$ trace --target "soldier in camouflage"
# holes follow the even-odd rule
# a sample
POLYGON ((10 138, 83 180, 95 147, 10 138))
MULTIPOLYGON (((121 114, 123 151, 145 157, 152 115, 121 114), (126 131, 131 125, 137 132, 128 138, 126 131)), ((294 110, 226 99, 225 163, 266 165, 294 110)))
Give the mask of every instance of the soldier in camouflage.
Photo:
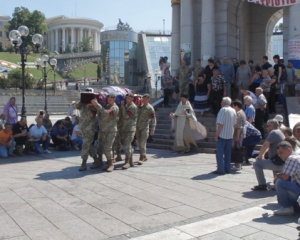
POLYGON ((122 169, 127 169, 134 166, 133 161, 133 150, 131 144, 134 139, 135 134, 136 130, 137 116, 138 115, 137 111, 137 107, 133 102, 134 98, 134 94, 130 93, 129 92, 126 96, 126 106, 123 100, 122 103, 120 107, 120 111, 123 119, 122 132, 122 138, 125 149, 125 165, 123 165, 122 169))
POLYGON ((189 81, 192 74, 192 72, 191 68, 186 65, 186 61, 184 60, 182 60, 181 63, 181 67, 178 68, 176 72, 176 77, 179 81, 180 95, 183 94, 189 94, 189 81))
POLYGON ((81 115, 79 123, 79 128, 81 129, 83 138, 83 142, 81 154, 82 162, 82 164, 79 170, 79 171, 83 171, 87 170, 87 160, 89 155, 94 159, 94 163, 91 167, 91 169, 95 169, 101 166, 103 162, 99 162, 96 154, 93 147, 94 135, 95 130, 96 126, 95 117, 96 119, 96 109, 90 104, 84 104, 80 102, 76 104, 75 103, 74 107, 79 110, 81 115))
POLYGON ((103 149, 104 150, 107 160, 108 165, 106 169, 109 173, 114 170, 114 162, 112 149, 117 132, 117 124, 119 116, 119 107, 115 104, 116 96, 114 93, 108 93, 107 100, 108 104, 106 108, 102 107, 95 99, 91 101, 92 105, 97 109, 97 114, 99 119, 100 127, 98 139, 98 145, 97 150, 100 161, 102 160, 103 149))
POLYGON ((154 108, 149 104, 150 100, 150 95, 148 94, 144 94, 143 97, 143 105, 138 108, 138 116, 137 123, 136 136, 140 150, 140 158, 138 164, 141 165, 147 160, 146 153, 146 146, 148 135, 150 132, 150 136, 154 134, 156 126, 156 117, 154 108), (149 133, 149 124, 150 120, 152 126, 149 133))
POLYGON ((122 139, 122 131, 123 119, 121 111, 119 111, 119 119, 117 125, 117 134, 114 143, 113 148, 113 152, 116 152, 117 156, 115 159, 115 162, 122 161, 121 153, 122 149, 121 141, 122 139))

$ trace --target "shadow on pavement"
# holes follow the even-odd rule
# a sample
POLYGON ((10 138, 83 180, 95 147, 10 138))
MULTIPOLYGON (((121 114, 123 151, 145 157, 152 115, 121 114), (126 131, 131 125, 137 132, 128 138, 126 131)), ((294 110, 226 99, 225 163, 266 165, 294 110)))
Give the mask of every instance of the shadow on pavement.
POLYGON ((250 191, 246 192, 241 193, 243 194, 242 197, 252 199, 259 199, 272 197, 276 195, 276 191, 250 191))

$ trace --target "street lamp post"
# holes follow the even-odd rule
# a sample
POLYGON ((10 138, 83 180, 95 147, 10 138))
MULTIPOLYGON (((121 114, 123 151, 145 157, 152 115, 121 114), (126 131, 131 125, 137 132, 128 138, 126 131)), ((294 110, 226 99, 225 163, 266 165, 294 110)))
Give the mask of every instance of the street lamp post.
POLYGON ((155 84, 156 90, 156 99, 157 99, 158 81, 160 79, 161 75, 161 71, 157 69, 155 71, 156 80, 155 84))
MULTIPOLYGON (((21 113, 22 117, 26 117, 27 111, 26 113, 25 98, 25 64, 27 57, 27 56, 30 52, 29 50, 27 53, 25 42, 25 40, 29 33, 29 29, 25 26, 21 26, 17 29, 19 30, 14 30, 10 31, 9 36, 9 38, 14 46, 17 54, 17 49, 19 48, 21 56, 22 77, 22 108, 21 113)), ((43 42, 43 36, 40 34, 34 34, 32 37, 32 41, 35 45, 37 51, 42 44, 43 42)))
POLYGON ((40 58, 37 58, 35 62, 37 69, 38 69, 42 70, 43 74, 43 78, 45 86, 44 92, 45 100, 45 104, 44 109, 47 114, 47 79, 47 75, 49 71, 55 71, 56 65, 57 65, 57 61, 55 58, 51 58, 50 62, 49 63, 52 68, 47 71, 48 61, 49 61, 49 57, 48 55, 44 55, 40 58))

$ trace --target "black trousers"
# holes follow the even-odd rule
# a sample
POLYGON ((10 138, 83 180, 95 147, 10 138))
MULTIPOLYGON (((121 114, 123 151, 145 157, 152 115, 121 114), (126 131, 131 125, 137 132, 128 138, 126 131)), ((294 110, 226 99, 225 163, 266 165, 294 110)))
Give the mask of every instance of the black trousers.
POLYGON ((255 128, 257 128, 261 133, 263 140, 264 138, 264 126, 263 126, 264 124, 265 110, 261 110, 260 108, 258 109, 256 109, 255 122, 255 128))
POLYGON ((194 103, 195 93, 195 86, 193 84, 189 84, 189 100, 191 104, 194 103))
POLYGON ((58 139, 56 136, 52 136, 52 140, 55 147, 56 146, 69 145, 70 143, 70 139, 68 135, 67 139, 67 143, 66 141, 62 139, 58 139))
POLYGON ((221 104, 224 92, 224 90, 219 90, 221 91, 211 91, 209 99, 209 101, 211 105, 213 113, 217 115, 219 111, 221 108, 221 104))
POLYGON ((276 88, 275 84, 273 87, 272 85, 273 85, 272 83, 270 92, 269 94, 269 98, 267 99, 268 103, 269 113, 276 113, 276 88))
POLYGON ((164 89, 164 106, 170 105, 169 104, 169 99, 172 94, 173 90, 172 92, 172 89, 164 89))

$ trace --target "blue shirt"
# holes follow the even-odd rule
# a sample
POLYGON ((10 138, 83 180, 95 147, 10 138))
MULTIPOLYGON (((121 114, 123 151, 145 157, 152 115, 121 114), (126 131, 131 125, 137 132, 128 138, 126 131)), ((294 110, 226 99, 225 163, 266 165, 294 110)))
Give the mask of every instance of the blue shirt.
POLYGON ((54 126, 52 130, 52 134, 50 135, 55 136, 60 136, 62 137, 68 134, 68 130, 64 125, 61 130, 57 125, 55 126, 54 126))
POLYGON ((246 137, 255 136, 261 136, 261 135, 260 131, 255 128, 252 124, 247 121, 245 123, 246 133, 246 137))
POLYGON ((226 83, 230 83, 234 80, 235 74, 233 65, 230 63, 229 63, 226 65, 222 64, 219 68, 219 71, 220 75, 223 75, 225 79, 226 83))
POLYGON ((255 109, 253 105, 251 104, 247 106, 246 105, 246 109, 245 112, 247 121, 251 118, 252 118, 254 122, 255 116, 255 109))

